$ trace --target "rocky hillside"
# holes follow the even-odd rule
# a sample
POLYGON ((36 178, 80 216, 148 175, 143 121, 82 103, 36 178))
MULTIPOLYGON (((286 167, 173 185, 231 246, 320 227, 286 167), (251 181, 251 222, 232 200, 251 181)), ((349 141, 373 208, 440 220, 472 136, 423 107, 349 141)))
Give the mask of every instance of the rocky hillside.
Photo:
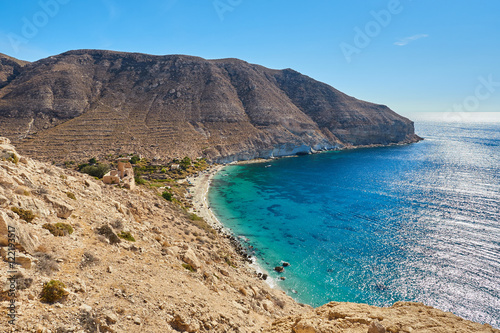
POLYGON ((476 324, 421 304, 399 303, 390 308, 378 308, 359 304, 331 303, 317 309, 296 303, 281 291, 272 289, 259 277, 244 258, 235 251, 229 238, 216 232, 201 221, 193 221, 182 209, 163 199, 152 188, 140 187, 133 191, 109 185, 83 174, 66 170, 19 155, 7 138, 0 138, 0 251, 3 259, 0 263, 1 332, 239 332, 393 332, 500 332, 486 325, 476 324), (14 325, 9 324, 12 303, 16 314, 14 325), (15 264, 10 258, 15 251, 15 264), (9 279, 14 275, 15 285, 9 279))
POLYGON ((26 64, 0 54, 0 127, 3 135, 9 137, 23 153, 47 160, 78 160, 92 155, 103 156, 109 154, 140 153, 149 158, 168 159, 176 157, 205 157, 213 161, 223 162, 261 157, 280 156, 350 146, 414 142, 418 140, 411 121, 398 115, 387 107, 362 101, 346 95, 329 86, 289 69, 274 70, 235 59, 211 60, 182 55, 156 56, 142 54, 92 50, 77 50, 26 64))
POLYGON ((21 68, 29 62, 19 60, 0 53, 0 89, 7 84, 20 73, 21 68))
POLYGON ((0 269, 1 293, 0 332, 10 332, 10 327, 16 327, 16 332, 99 332, 127 332, 254 332, 266 327, 273 318, 300 313, 310 307, 298 305, 281 291, 271 289, 250 267, 245 259, 234 250, 228 238, 221 235, 199 221, 192 221, 187 214, 177 206, 166 201, 150 189, 142 188, 131 191, 107 185, 86 175, 57 168, 19 155, 5 137, 0 139, 0 243, 3 259, 0 269), (10 298, 8 232, 12 227, 19 240, 16 247, 16 295, 10 298), (43 286, 52 279, 64 283, 67 295, 55 303, 43 302, 43 286), (8 325, 8 307, 12 298, 15 302, 17 315, 15 326, 8 325))

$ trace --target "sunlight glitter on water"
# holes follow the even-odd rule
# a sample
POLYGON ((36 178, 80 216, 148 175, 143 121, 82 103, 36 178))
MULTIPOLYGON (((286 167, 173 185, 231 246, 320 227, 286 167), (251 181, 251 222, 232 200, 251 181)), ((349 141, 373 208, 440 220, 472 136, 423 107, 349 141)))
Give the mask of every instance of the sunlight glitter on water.
POLYGON ((253 247, 259 264, 269 271, 278 284, 299 301, 317 306, 332 300, 362 302, 377 305, 388 305, 399 300, 420 301, 473 320, 499 326, 500 278, 500 124, 439 124, 429 122, 417 124, 417 132, 429 139, 414 145, 330 153, 272 161, 270 169, 258 164, 229 167, 224 171, 231 177, 216 177, 209 194, 212 207, 221 220, 237 234, 245 236, 253 247), (281 282, 272 270, 282 259, 292 263, 285 271, 286 280, 281 282))

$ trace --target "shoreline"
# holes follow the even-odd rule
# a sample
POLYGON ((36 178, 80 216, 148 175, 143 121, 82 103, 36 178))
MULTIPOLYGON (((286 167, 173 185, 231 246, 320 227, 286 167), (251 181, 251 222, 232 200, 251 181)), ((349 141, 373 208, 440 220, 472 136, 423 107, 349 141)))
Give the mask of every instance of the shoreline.
MULTIPOLYGON (((208 224, 221 235, 230 239, 237 252, 244 256, 246 252, 243 248, 242 244, 238 238, 231 229, 227 227, 219 220, 211 209, 207 197, 213 177, 227 166, 232 165, 264 164, 280 159, 301 157, 301 155, 296 154, 269 158, 258 158, 247 160, 236 161, 225 164, 213 164, 208 169, 201 172, 195 176, 187 177, 186 180, 191 186, 189 192, 192 196, 192 200, 193 208, 189 209, 189 213, 194 213, 204 219, 207 224, 208 224), (239 253, 242 249, 244 253, 239 253)), ((386 145, 381 145, 347 146, 340 149, 335 149, 316 151, 310 154, 318 154, 332 152, 340 152, 358 149, 381 148, 385 147, 400 146, 416 143, 425 140, 419 137, 419 140, 415 142, 394 143, 386 145)), ((257 274, 266 275, 268 278, 263 281, 272 288, 281 290, 285 292, 271 276, 268 271, 259 265, 256 258, 252 256, 248 260, 250 268, 257 274)))
POLYGON ((186 179, 192 186, 189 191, 192 196, 192 201, 193 207, 189 211, 190 213, 194 213, 204 219, 211 227, 220 232, 226 234, 228 230, 217 218, 211 209, 207 199, 208 190, 209 190, 211 182, 214 176, 225 168, 225 165, 213 165, 206 170, 201 172, 197 176, 187 177, 186 179))
MULTIPOLYGON (((192 201, 193 207, 188 211, 201 217, 213 228, 223 236, 228 237, 232 240, 237 241, 242 249, 241 243, 236 235, 232 231, 232 230, 222 224, 210 208, 207 196, 213 177, 224 169, 227 165, 213 165, 207 170, 199 173, 199 175, 186 178, 186 180, 193 186, 189 188, 192 195, 192 201)), ((263 281, 272 288, 279 289, 279 287, 269 273, 258 264, 256 258, 252 256, 249 260, 249 267, 258 274, 267 275, 267 279, 263 281)), ((251 160, 255 163, 265 162, 261 160, 251 160)), ((231 165, 237 165, 240 163, 231 163, 231 165)), ((238 250, 238 246, 231 242, 238 250)), ((244 164, 251 164, 249 163, 241 163, 244 164)))

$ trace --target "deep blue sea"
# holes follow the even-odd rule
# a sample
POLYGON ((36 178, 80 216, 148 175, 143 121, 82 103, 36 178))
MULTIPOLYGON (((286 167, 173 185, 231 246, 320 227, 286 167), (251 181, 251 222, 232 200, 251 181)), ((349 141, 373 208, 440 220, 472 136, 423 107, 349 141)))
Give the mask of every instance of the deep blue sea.
POLYGON ((267 163, 229 166, 215 176, 209 192, 209 199, 212 209, 222 223, 233 231, 255 255, 258 264, 267 271, 278 286, 300 302, 318 306, 330 301, 347 301, 383 306, 399 301, 417 301, 454 313, 467 319, 500 327, 500 123, 489 123, 420 121, 416 123, 416 132, 426 140, 416 144, 379 148, 361 149, 279 159, 267 163), (283 261, 291 263, 281 275, 272 270, 283 261), (278 276, 284 276, 286 280, 277 280, 278 276))

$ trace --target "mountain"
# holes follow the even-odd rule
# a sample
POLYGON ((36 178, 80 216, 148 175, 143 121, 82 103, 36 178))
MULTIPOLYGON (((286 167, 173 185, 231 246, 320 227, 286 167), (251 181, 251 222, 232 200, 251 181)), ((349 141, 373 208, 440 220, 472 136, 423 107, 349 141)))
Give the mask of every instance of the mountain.
POLYGON ((0 89, 4 86, 9 83, 9 81, 19 74, 21 68, 27 64, 28 62, 16 59, 8 56, 4 54, 0 53, 0 89))
POLYGON ((274 70, 235 59, 210 60, 184 55, 155 56, 143 54, 96 50, 75 50, 27 64, 17 62, 4 56, 1 61, 10 64, 2 67, 3 86, 0 90, 0 126, 3 135, 9 137, 23 153, 43 159, 78 159, 109 154, 140 153, 149 158, 166 159, 185 156, 206 158, 219 162, 285 155, 354 146, 418 142, 412 122, 384 106, 355 99, 333 88, 290 69, 274 70))

